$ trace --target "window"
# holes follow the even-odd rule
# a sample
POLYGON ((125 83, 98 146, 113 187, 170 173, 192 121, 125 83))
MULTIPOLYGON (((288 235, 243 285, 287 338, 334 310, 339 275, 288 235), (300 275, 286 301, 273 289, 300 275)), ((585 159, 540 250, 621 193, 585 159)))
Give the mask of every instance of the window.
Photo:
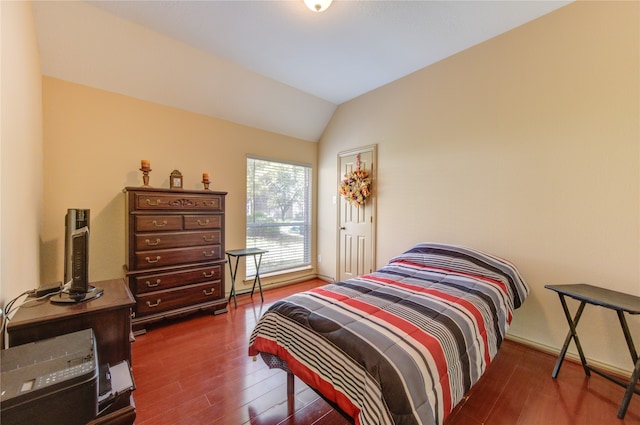
MULTIPOLYGON (((279 272, 309 266, 311 255, 311 166, 247 157, 247 190, 246 211, 247 217, 246 248, 256 247, 268 250, 263 256, 260 268, 261 273, 279 272)), ((255 276, 255 261, 246 261, 246 277, 255 276)))

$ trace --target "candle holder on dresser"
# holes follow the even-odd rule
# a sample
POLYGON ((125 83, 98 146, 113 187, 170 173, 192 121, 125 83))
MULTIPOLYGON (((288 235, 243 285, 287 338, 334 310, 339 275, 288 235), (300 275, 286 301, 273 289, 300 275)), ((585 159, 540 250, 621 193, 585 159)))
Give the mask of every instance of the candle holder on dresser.
POLYGON ((141 170, 143 174, 143 187, 149 187, 149 172, 152 171, 150 168, 140 168, 140 172, 141 170))
POLYGON ((204 186, 204 190, 209 190, 210 181, 209 177, 209 173, 204 172, 202 176, 202 182, 204 186))

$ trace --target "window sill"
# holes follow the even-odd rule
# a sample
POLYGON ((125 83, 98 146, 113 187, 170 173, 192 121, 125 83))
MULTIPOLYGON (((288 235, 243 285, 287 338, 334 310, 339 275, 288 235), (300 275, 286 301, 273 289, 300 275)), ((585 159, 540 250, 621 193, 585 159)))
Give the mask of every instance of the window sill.
MULTIPOLYGON (((280 276, 286 275, 294 273, 308 271, 314 268, 310 265, 304 266, 290 269, 277 271, 268 273, 260 273, 260 277, 261 279, 280 276)), ((242 281, 245 283, 252 283, 255 278, 255 274, 247 277, 242 281)))

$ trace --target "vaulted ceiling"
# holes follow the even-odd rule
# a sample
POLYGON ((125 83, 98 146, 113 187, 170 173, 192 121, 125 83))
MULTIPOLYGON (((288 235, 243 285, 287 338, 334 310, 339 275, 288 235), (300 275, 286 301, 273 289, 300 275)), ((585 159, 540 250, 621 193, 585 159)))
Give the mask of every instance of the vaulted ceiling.
POLYGON ((353 1, 335 0, 328 10, 318 13, 310 11, 301 0, 259 1, 183 1, 34 1, 34 13, 43 75, 54 77, 310 141, 318 141, 338 105, 564 6, 571 1, 353 1))

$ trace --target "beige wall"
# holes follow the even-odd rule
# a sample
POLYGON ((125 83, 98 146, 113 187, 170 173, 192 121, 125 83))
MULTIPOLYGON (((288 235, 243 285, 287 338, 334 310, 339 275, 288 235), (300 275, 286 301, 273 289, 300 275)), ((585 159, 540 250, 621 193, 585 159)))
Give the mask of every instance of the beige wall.
POLYGON ((1 25, 1 80, 0 119, 1 123, 0 152, 1 167, 0 174, 1 191, 0 196, 0 306, 25 291, 39 286, 39 253, 42 205, 42 103, 40 65, 31 7, 29 2, 2 2, 0 4, 1 25))
MULTIPOLYGON (((318 273, 334 277, 336 236, 335 205, 337 152, 356 147, 378 143, 378 266, 415 242, 433 240, 474 246, 509 258, 517 264, 533 290, 530 297, 514 319, 511 335, 558 349, 567 329, 556 297, 542 287, 547 283, 591 282, 640 296, 640 237, 639 10, 638 2, 578 2, 339 107, 317 150, 317 145, 142 101, 49 78, 40 79, 35 34, 28 4, 2 2, 2 113, 0 218, 2 265, 0 302, 40 282, 62 279, 63 220, 66 207, 90 207, 92 214, 91 276, 94 281, 124 275, 124 203, 122 187, 141 184, 138 160, 145 158, 152 162, 151 185, 167 187, 170 170, 182 170, 187 188, 197 188, 202 171, 211 172, 213 189, 228 191, 227 247, 242 246, 244 234, 244 166, 246 153, 306 162, 318 165, 318 252, 324 258, 318 273), (44 110, 44 136, 41 132, 41 102, 44 110), (41 259, 41 278, 38 274, 39 250, 41 259)), ((629 367, 615 315, 596 309, 587 309, 580 327, 591 328, 581 336, 591 358, 628 371, 629 367)), ((636 340, 640 340, 640 322, 634 317, 630 322, 636 340)))
MULTIPOLYGON (((420 241, 446 242, 479 248, 513 260, 533 290, 522 309, 517 311, 511 335, 559 350, 567 328, 557 296, 544 288, 544 284, 589 282, 640 296, 640 245, 639 2, 577 2, 340 106, 320 142, 318 252, 323 259, 318 272, 335 277, 336 213, 332 198, 336 193, 336 154, 343 149, 378 144, 377 217, 377 265, 420 241)), ((631 364, 615 313, 587 307, 580 326, 590 330, 581 336, 590 358, 629 371, 631 364)), ((640 320, 636 316, 629 322, 636 340, 640 340, 640 320)))
POLYGON ((209 172, 212 180, 211 190, 228 191, 226 203, 226 248, 244 247, 245 225, 245 163, 247 153, 316 165, 317 144, 303 141, 136 99, 51 78, 44 77, 43 82, 44 116, 44 219, 42 237, 42 275, 45 280, 61 280, 63 275, 64 217, 67 208, 89 208, 91 213, 90 277, 93 281, 124 276, 125 250, 125 211, 123 187, 142 185, 140 159, 147 159, 151 161, 150 186, 169 188, 168 176, 176 168, 184 175, 184 189, 201 189, 202 172, 209 172))

